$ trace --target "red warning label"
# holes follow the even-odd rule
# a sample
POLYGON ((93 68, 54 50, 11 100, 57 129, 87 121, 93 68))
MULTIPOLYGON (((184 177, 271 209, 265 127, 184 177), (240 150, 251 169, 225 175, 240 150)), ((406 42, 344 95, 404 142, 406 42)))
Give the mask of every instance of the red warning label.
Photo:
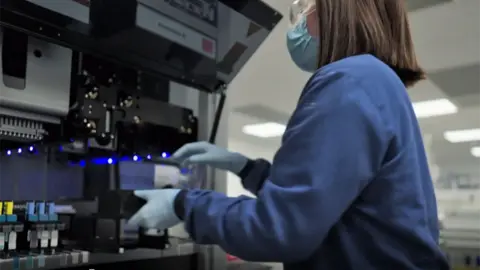
POLYGON ((214 42, 212 40, 205 38, 203 38, 202 43, 202 50, 206 53, 210 54, 214 53, 214 42))

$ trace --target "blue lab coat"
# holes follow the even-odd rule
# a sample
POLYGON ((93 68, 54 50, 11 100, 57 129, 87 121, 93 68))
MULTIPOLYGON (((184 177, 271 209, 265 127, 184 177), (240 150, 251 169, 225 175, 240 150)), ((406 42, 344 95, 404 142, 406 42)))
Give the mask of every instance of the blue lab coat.
POLYGON ((283 262, 286 270, 329 270, 334 269, 385 270, 439 270, 448 269, 447 260, 438 246, 439 230, 436 200, 419 127, 405 87, 393 70, 371 55, 360 55, 341 60, 319 69, 305 86, 271 166, 264 160, 251 161, 242 172, 244 187, 256 194, 257 198, 242 197, 230 198, 218 192, 203 190, 184 191, 177 204, 183 206, 186 229, 198 244, 217 244, 228 253, 250 261, 283 262))

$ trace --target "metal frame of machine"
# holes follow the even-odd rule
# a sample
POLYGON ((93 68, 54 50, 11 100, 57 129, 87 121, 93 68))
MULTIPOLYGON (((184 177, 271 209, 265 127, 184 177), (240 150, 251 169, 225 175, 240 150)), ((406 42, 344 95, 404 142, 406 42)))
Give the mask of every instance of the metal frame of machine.
MULTIPOLYGON (((172 152, 186 143, 199 140, 215 142, 225 98, 225 89, 282 18, 280 14, 259 0, 187 0, 183 1, 129 0, 76 0, 54 1, 30 0, 0 0, 0 69, 2 77, 0 87, 0 153, 11 154, 11 149, 28 149, 46 156, 85 163, 82 200, 34 201, 7 201, 0 199, 0 269, 141 269, 226 269, 226 255, 217 247, 200 247, 187 240, 168 237, 168 233, 141 229, 125 230, 124 221, 144 203, 133 196, 131 191, 120 190, 119 162, 126 158, 176 166, 156 152, 172 152), (175 93, 170 82, 197 89, 198 100, 192 107, 172 105, 170 94, 175 93), (89 158, 102 159, 107 157, 109 162, 98 165, 89 158), (51 150, 60 147, 62 151, 51 150)), ((203 177, 207 180, 203 188, 225 191, 225 186, 213 180, 222 174, 205 168, 203 177)))

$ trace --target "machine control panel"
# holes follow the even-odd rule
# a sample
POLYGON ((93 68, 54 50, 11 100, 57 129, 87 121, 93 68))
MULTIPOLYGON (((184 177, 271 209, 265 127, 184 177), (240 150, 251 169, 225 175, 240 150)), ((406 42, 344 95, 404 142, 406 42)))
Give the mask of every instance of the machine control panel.
POLYGON ((163 0, 168 4, 176 8, 184 11, 214 26, 218 25, 217 24, 218 0, 163 0))

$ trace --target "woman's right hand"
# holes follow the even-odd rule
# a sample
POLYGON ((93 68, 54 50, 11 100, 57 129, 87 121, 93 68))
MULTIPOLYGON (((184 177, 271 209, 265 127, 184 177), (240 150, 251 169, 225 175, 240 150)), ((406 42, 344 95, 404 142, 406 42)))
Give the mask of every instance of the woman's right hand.
POLYGON ((237 174, 244 168, 248 161, 248 158, 238 153, 232 152, 207 142, 193 142, 185 145, 174 153, 171 158, 179 163, 183 166, 194 165, 207 165, 213 167, 211 168, 226 170, 231 172, 237 174))

